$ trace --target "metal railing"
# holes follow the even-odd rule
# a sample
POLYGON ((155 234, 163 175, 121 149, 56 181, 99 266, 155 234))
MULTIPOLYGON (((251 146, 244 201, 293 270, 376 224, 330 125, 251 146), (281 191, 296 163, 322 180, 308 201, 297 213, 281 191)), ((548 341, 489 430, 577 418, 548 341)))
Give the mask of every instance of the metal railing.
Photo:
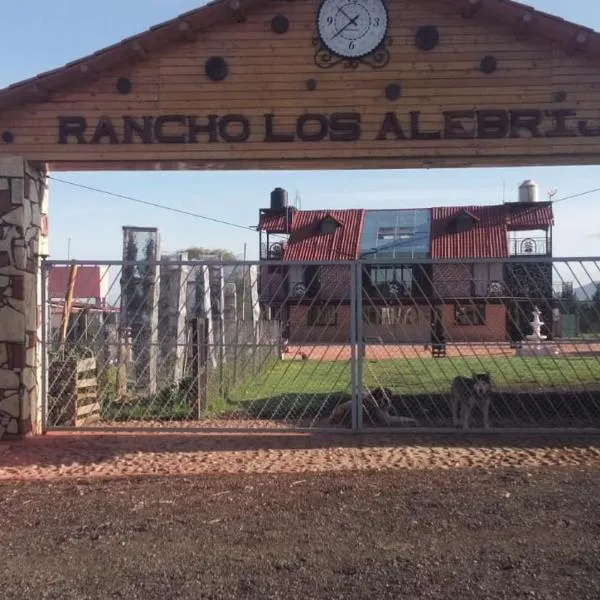
POLYGON ((509 251, 511 256, 551 256, 552 252, 552 243, 550 238, 542 237, 525 237, 511 238, 509 240, 509 251))
MULTIPOLYGON (((513 430, 591 429, 600 427, 600 295, 596 292, 600 277, 599 259, 538 259, 530 257, 511 266, 497 261, 472 261, 498 274, 501 264, 507 288, 493 294, 467 295, 448 278, 448 265, 464 265, 461 261, 413 260, 411 265, 425 273, 401 299, 363 285, 369 265, 358 261, 305 263, 322 283, 319 294, 280 295, 276 303, 260 293, 261 270, 272 265, 298 268, 282 261, 204 263, 196 261, 120 262, 101 263, 107 291, 100 307, 84 305, 76 298, 48 301, 44 308, 44 416, 46 428, 147 426, 245 429, 312 428, 360 431, 365 429, 430 431, 462 429, 464 415, 469 429, 513 430), (325 280, 322 272, 337 273, 325 280), (477 375, 485 375, 476 387, 477 375), (565 288, 573 293, 556 294, 565 288), (473 391, 474 402, 466 402, 473 391)), ((48 282, 54 268, 73 264, 49 261, 44 264, 44 281, 48 282)))

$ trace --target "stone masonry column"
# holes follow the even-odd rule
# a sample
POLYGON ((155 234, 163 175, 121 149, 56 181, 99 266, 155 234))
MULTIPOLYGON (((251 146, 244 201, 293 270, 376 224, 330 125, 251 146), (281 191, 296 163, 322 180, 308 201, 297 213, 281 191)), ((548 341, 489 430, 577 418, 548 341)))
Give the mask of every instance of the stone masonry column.
POLYGON ((47 183, 45 171, 34 167, 18 157, 0 158, 0 439, 6 434, 19 435, 41 432, 41 415, 40 396, 42 376, 41 369, 41 279, 40 275, 41 257, 47 254, 47 183))

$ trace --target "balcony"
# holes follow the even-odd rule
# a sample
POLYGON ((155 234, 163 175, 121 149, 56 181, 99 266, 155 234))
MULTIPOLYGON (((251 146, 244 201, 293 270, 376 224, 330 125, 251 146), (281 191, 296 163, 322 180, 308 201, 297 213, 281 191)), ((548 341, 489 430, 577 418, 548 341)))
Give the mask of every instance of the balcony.
POLYGON ((542 237, 520 237, 508 239, 510 256, 552 256, 552 244, 550 238, 542 237))

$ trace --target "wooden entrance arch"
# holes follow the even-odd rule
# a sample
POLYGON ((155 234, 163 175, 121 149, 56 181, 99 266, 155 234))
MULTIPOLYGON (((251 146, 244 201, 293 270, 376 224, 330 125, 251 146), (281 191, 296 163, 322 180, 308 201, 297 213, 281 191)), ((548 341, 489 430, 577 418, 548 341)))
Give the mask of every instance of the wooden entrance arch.
POLYGON ((39 341, 40 256, 45 253, 46 219, 46 174, 51 170, 168 169, 354 169, 595 164, 600 163, 600 34, 508 0, 386 0, 387 23, 380 45, 370 49, 364 37, 379 34, 373 29, 376 0, 351 0, 326 7, 331 0, 218 0, 85 58, 0 91, 0 407, 0 435, 39 431, 40 346, 39 341), (369 51, 365 56, 344 58, 328 49, 340 35, 351 46, 360 43, 369 51), (335 28, 321 39, 317 22, 322 5, 325 22, 335 28))

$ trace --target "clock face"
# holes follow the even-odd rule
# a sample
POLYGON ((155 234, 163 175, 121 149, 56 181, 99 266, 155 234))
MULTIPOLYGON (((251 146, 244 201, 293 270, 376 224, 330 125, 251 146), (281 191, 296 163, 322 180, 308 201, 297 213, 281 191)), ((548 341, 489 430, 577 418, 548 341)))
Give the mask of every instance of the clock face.
POLYGON ((382 0, 323 0, 318 15, 318 29, 320 37, 323 43, 331 52, 347 58, 359 58, 373 52, 383 41, 387 32, 388 20, 386 8, 382 0))

